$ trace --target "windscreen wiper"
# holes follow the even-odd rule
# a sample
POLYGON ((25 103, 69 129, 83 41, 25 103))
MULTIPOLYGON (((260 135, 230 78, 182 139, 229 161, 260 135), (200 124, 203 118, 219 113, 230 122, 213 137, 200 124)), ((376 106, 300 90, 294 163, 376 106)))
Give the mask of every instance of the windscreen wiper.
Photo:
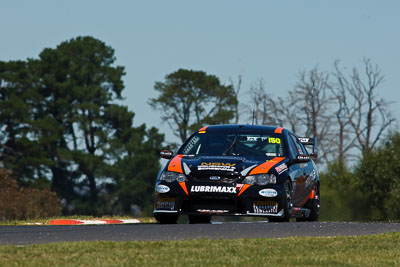
POLYGON ((239 144, 240 138, 241 137, 237 136, 230 146, 224 151, 222 155, 225 155, 223 156, 227 155, 228 151, 229 152, 238 142, 239 144))

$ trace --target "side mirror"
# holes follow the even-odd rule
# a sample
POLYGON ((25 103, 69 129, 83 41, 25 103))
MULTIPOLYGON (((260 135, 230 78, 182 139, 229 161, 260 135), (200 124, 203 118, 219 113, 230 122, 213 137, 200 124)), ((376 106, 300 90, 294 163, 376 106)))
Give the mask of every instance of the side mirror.
POLYGON ((298 163, 305 163, 310 161, 310 156, 303 154, 298 154, 296 158, 291 160, 292 165, 293 164, 298 163))
POLYGON ((166 159, 171 159, 173 155, 173 152, 168 150, 162 150, 160 153, 160 157, 166 159))

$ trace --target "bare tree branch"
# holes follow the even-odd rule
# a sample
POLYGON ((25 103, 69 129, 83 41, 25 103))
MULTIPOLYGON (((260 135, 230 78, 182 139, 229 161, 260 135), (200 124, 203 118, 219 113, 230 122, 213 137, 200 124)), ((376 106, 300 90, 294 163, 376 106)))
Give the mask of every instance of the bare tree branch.
POLYGON ((347 119, 346 123, 350 126, 354 133, 357 146, 363 154, 368 154, 376 145, 384 132, 395 120, 387 109, 391 103, 383 99, 378 99, 377 92, 379 85, 383 82, 384 76, 378 65, 373 65, 369 59, 364 59, 364 77, 359 73, 358 68, 354 67, 351 74, 347 80, 339 66, 339 62, 335 61, 335 66, 334 75, 336 80, 333 92, 337 100, 341 101, 339 105, 342 107, 342 111, 345 115, 347 119))
MULTIPOLYGON (((242 79, 243 75, 242 73, 238 75, 238 79, 236 85, 234 83, 232 79, 230 78, 229 78, 231 86, 234 88, 234 91, 236 99, 239 99, 240 89, 241 91, 242 79)), ((239 100, 236 104, 234 112, 235 114, 235 121, 234 119, 235 124, 239 123, 240 116, 239 107, 239 100)))

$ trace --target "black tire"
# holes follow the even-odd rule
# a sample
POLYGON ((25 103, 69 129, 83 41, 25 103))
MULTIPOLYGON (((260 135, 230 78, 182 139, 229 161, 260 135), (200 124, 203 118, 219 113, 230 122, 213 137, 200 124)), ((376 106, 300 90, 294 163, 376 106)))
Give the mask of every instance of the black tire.
POLYGON ((289 222, 291 217, 292 202, 293 194, 292 190, 292 186, 289 180, 286 180, 284 183, 284 190, 286 197, 283 198, 283 207, 284 213, 283 217, 269 217, 268 220, 270 222, 289 222))
POLYGON ((211 215, 188 215, 190 225, 191 224, 209 224, 211 220, 211 215))
POLYGON ((315 188, 315 195, 314 199, 309 199, 305 205, 304 204, 304 208, 310 209, 310 215, 306 218, 298 218, 295 220, 299 222, 308 221, 318 221, 318 220, 320 213, 320 192, 319 183, 315 188))
POLYGON ((315 191, 315 195, 314 199, 309 200, 309 208, 311 211, 309 216, 307 219, 307 221, 318 221, 318 220, 320 213, 320 190, 319 185, 317 185, 315 191))
POLYGON ((157 213, 153 215, 157 221, 162 224, 176 224, 177 220, 178 220, 179 216, 178 214, 159 214, 157 213))

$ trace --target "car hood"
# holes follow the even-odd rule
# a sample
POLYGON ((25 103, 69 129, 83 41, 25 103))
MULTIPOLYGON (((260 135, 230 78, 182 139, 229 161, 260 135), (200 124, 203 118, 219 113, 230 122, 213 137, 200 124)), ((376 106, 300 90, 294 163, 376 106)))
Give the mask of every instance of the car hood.
POLYGON ((236 157, 224 156, 183 156, 181 161, 184 173, 194 175, 198 174, 205 175, 210 175, 239 176, 245 176, 253 169, 262 164, 266 162, 265 160, 253 158, 236 157))

